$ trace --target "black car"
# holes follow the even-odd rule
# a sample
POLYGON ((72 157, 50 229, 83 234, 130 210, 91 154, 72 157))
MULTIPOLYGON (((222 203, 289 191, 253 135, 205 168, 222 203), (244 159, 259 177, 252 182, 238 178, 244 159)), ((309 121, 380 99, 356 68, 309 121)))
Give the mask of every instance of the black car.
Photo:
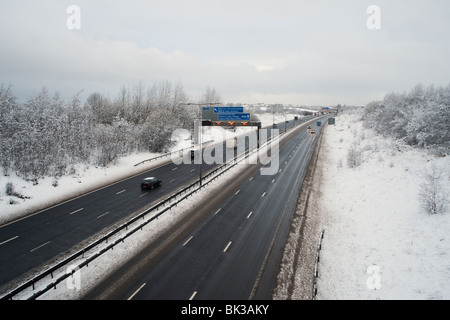
POLYGON ((144 179, 143 179, 141 183, 141 189, 155 189, 153 188, 158 187, 161 185, 162 181, 154 177, 148 177, 144 179))
POLYGON ((191 161, 192 163, 195 159, 195 158, 199 156, 199 149, 197 148, 193 148, 195 149, 191 149, 190 152, 191 161))

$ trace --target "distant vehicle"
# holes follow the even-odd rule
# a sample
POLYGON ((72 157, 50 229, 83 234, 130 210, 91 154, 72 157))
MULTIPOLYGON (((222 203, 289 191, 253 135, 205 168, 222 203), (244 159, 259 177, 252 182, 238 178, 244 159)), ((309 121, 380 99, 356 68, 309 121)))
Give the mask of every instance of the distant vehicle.
POLYGON ((156 187, 162 186, 161 185, 162 181, 161 180, 156 178, 157 177, 148 177, 144 179, 143 179, 141 183, 141 189, 153 189, 156 187))
POLYGON ((198 147, 194 147, 196 148, 192 148, 190 151, 190 155, 191 161, 192 163, 195 159, 196 155, 198 155, 200 151, 198 147))
POLYGON ((315 131, 313 130, 310 131, 311 134, 315 134, 315 131))

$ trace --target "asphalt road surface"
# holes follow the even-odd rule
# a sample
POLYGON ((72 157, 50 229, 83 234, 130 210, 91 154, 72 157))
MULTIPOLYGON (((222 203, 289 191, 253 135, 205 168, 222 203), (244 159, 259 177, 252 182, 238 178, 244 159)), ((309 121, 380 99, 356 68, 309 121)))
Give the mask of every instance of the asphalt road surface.
MULTIPOLYGON (((200 166, 195 164, 176 165, 169 161, 169 163, 95 191, 13 222, 0 226, 0 295, 11 289, 11 284, 28 273, 32 273, 72 250, 87 242, 103 231, 138 213, 143 208, 159 201, 198 179, 200 166), (149 176, 154 176, 163 180, 162 186, 150 191, 141 191, 140 186, 141 179, 149 176)), ((202 169, 203 175, 215 168, 217 164, 209 165, 203 164, 202 169)), ((279 125, 280 130, 284 129, 285 123, 279 125)), ((291 122, 287 126, 295 124, 291 122)))
POLYGON ((311 134, 304 128, 300 130, 280 147, 279 160, 279 169, 275 175, 261 175, 257 165, 252 166, 237 178, 239 184, 223 190, 220 194, 214 195, 207 201, 208 205, 195 209, 195 215, 203 217, 188 227, 189 221, 183 221, 177 228, 183 226, 184 230, 167 245, 165 250, 154 244, 112 275, 86 296, 86 299, 122 299, 171 300, 203 299, 222 300, 271 299, 281 257, 296 204, 299 191, 321 128, 313 123, 312 128, 317 133, 311 134), (158 255, 153 252, 163 252, 158 255))

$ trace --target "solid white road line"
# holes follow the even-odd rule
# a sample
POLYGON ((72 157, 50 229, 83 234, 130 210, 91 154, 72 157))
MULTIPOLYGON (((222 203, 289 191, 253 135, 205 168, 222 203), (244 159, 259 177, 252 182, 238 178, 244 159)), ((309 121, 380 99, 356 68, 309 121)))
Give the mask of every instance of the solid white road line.
POLYGON ((131 300, 146 284, 147 283, 143 283, 128 299, 126 300, 131 300))
POLYGON ((17 238, 18 238, 18 236, 14 236, 16 237, 13 237, 7 240, 0 243, 0 245, 2 245, 17 238))

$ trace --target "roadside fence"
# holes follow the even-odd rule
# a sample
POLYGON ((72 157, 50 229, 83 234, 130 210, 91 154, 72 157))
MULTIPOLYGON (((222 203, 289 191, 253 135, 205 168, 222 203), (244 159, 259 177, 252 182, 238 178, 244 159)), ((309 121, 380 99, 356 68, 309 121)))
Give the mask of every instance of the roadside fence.
POLYGON ((319 271, 320 253, 322 246, 322 241, 324 237, 325 231, 325 229, 323 229, 319 238, 319 241, 316 253, 315 265, 314 272, 314 278, 313 291, 313 295, 314 299, 316 298, 318 289, 317 287, 317 283, 319 275, 319 271))

